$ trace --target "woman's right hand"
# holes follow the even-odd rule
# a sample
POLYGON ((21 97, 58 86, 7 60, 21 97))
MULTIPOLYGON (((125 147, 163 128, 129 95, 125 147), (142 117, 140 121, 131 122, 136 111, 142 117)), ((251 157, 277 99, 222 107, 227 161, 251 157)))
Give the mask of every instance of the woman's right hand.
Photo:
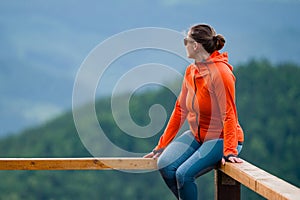
POLYGON ((158 158, 159 157, 161 153, 157 153, 152 152, 148 153, 148 154, 143 157, 145 158, 158 158))
POLYGON ((142 157, 144 158, 153 158, 154 154, 155 153, 151 152, 146 155, 142 157))
POLYGON ((164 149, 163 148, 158 150, 153 150, 153 151, 144 156, 144 158, 158 158, 160 156, 164 149))

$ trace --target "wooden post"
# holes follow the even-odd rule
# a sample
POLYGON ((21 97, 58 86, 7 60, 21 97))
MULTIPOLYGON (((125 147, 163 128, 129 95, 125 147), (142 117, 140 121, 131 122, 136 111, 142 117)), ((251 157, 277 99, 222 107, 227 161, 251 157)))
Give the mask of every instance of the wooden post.
POLYGON ((217 169, 215 171, 215 200, 240 200, 241 198, 240 193, 241 184, 237 181, 232 178, 221 171, 217 169))

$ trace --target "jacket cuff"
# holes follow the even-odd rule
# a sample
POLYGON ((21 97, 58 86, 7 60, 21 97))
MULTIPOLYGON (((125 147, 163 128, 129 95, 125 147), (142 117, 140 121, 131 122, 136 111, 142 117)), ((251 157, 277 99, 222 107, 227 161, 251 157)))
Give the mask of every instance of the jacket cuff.
POLYGON ((154 154, 161 153, 164 151, 164 148, 159 148, 161 149, 155 149, 152 151, 154 154))

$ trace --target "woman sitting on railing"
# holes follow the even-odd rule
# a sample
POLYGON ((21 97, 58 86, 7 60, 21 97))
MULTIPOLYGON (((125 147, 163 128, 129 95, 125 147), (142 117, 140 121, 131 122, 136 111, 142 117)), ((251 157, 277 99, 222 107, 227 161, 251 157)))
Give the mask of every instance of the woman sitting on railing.
POLYGON ((195 178, 213 169, 217 163, 221 160, 224 165, 225 161, 236 162, 243 162, 237 157, 242 147, 243 138, 243 132, 238 122, 238 119, 235 102, 235 78, 232 72, 233 68, 228 62, 227 53, 219 53, 219 50, 223 48, 225 41, 223 36, 215 32, 213 28, 205 24, 202 24, 191 27, 184 41, 188 57, 196 61, 187 67, 182 85, 181 92, 177 100, 168 124, 155 149, 144 157, 159 157, 158 162, 158 166, 162 176, 168 186, 177 198, 189 200, 197 199, 197 188, 195 182, 195 178), (175 136, 186 119, 187 119, 191 130, 185 132, 171 143, 175 136))

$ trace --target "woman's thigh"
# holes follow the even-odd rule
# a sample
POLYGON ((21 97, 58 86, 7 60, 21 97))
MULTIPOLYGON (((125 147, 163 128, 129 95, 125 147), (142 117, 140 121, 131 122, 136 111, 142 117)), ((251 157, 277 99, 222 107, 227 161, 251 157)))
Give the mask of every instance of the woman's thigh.
POLYGON ((190 179, 196 178, 196 177, 205 173, 214 168, 214 167, 221 159, 223 155, 223 139, 214 139, 216 140, 212 140, 204 142, 185 162, 181 164, 177 171, 177 176, 183 180, 179 180, 181 183, 185 181, 184 178, 192 178, 190 179))
POLYGON ((177 138, 171 143, 170 143, 160 156, 158 159, 158 164, 159 170, 163 168, 168 167, 175 170, 193 154, 201 145, 195 138, 191 131, 187 131, 177 138))

